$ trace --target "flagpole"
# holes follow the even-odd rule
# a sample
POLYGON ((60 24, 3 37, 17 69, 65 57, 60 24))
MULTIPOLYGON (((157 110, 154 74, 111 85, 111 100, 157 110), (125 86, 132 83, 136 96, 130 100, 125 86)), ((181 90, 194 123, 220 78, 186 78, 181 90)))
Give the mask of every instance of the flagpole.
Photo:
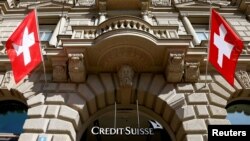
MULTIPOLYGON (((210 51, 210 42, 211 32, 209 34, 208 46, 207 49, 207 58, 206 62, 207 60, 206 64, 205 77, 205 86, 204 86, 206 89, 207 85, 208 81, 207 83, 208 68, 209 57, 210 51)), ((212 18, 211 19, 212 8, 211 3, 212 3, 210 0, 210 10, 209 25, 209 31, 211 31, 211 22, 212 18)))
POLYGON ((46 70, 44 61, 43 52, 40 40, 40 34, 38 21, 37 10, 36 5, 35 8, 35 14, 37 27, 38 37, 39 42, 38 40, 40 47, 41 56, 42 60, 43 68, 44 75, 45 83, 44 87, 47 86, 47 81, 46 70))

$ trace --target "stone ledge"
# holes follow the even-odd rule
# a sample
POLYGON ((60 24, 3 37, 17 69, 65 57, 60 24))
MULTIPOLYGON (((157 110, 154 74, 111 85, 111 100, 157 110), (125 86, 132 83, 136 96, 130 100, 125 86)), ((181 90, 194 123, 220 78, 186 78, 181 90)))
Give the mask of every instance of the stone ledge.
POLYGON ((43 87, 43 90, 46 91, 53 91, 53 92, 57 91, 58 83, 47 83, 47 85, 43 87))
POLYGON ((58 114, 60 107, 59 105, 49 105, 48 104, 47 109, 45 113, 45 117, 54 118, 56 118, 58 114))
POLYGON ((78 94, 74 93, 70 93, 69 96, 69 98, 67 102, 67 105, 78 111, 80 115, 81 119, 82 122, 88 121, 86 120, 89 118, 89 114, 87 104, 85 100, 81 98, 78 94))
POLYGON ((207 98, 205 93, 194 93, 187 96, 187 102, 190 104, 207 104, 208 102, 207 98))
POLYGON ((28 113, 27 113, 29 117, 35 118, 44 117, 45 111, 46 113, 47 105, 38 105, 40 106, 36 106, 28 109, 28 113))
POLYGON ((187 120, 195 118, 195 113, 193 107, 194 106, 192 106, 188 105, 190 106, 185 106, 180 108, 176 110, 176 114, 181 121, 187 120))
POLYGON ((164 109, 163 110, 166 101, 171 98, 175 96, 176 95, 176 91, 173 85, 171 84, 167 84, 160 93, 159 93, 157 98, 156 99, 154 110, 157 114, 162 114, 162 113, 164 109))
POLYGON ((186 133, 196 134, 200 133, 198 134, 202 134, 207 133, 207 127, 204 120, 202 119, 195 119, 191 120, 185 121, 181 124, 183 124, 183 128, 186 133))
POLYGON ((22 133, 19 138, 18 141, 37 141, 38 135, 39 134, 29 133, 22 133))
POLYGON ((75 129, 78 130, 79 126, 81 125, 80 118, 80 117, 77 111, 67 106, 63 105, 62 105, 59 112, 58 117, 62 119, 64 119, 73 123, 75 129))
POLYGON ((106 99, 104 87, 102 85, 100 79, 96 76, 98 75, 89 75, 86 82, 87 82, 87 83, 89 87, 94 93, 96 95, 97 107, 101 109, 105 107, 106 105, 106 103, 105 99, 106 99))
POLYGON ((185 141, 203 141, 203 136, 199 134, 199 135, 192 134, 188 134, 188 136, 187 134, 184 140, 185 141))
POLYGON ((205 87, 205 83, 195 83, 194 86, 195 92, 209 92, 209 90, 208 83, 205 87))
POLYGON ((211 83, 213 81, 211 75, 208 74, 207 76, 207 80, 206 79, 206 75, 204 74, 200 74, 199 79, 200 84, 201 83, 205 83, 207 81, 207 83, 211 83))
POLYGON ((29 91, 31 91, 29 90, 33 87, 34 83, 35 82, 29 82, 27 81, 21 84, 21 85, 16 88, 16 90, 20 92, 21 93, 25 93, 29 91))
POLYGON ((51 119, 47 129, 47 133, 60 134, 68 134, 71 138, 71 139, 75 141, 76 139, 76 133, 73 126, 71 122, 66 121, 58 119, 51 119))
POLYGON ((170 122, 170 121, 174 116, 173 117, 174 112, 175 111, 168 106, 170 105, 164 104, 166 105, 164 109, 163 108, 163 112, 162 116, 164 120, 168 123, 170 122))
POLYGON ((229 120, 225 119, 207 119, 206 122, 207 125, 219 125, 224 124, 222 125, 226 124, 224 125, 230 125, 231 124, 229 120))
POLYGON ((23 96, 27 99, 32 98, 30 97, 35 96, 36 92, 31 91, 29 92, 23 93, 23 96))
POLYGON ((226 118, 227 114, 227 113, 226 109, 211 105, 208 106, 208 107, 211 117, 218 118, 226 118))
POLYGON ((177 92, 184 93, 184 92, 187 93, 193 93, 194 91, 194 89, 191 83, 178 83, 177 86, 177 92))
MULTIPOLYGON (((216 83, 225 89, 228 93, 233 94, 237 91, 234 89, 235 88, 231 86, 221 75, 217 74, 216 74, 214 75, 213 76, 213 77, 216 83)), ((236 79, 235 81, 237 81, 236 79)))
POLYGON ((53 135, 53 140, 51 141, 71 141, 70 137, 68 135, 62 134, 61 135, 57 134, 58 135, 53 135))
POLYGON ((209 113, 207 109, 207 106, 205 105, 196 105, 195 108, 197 115, 197 117, 204 118, 205 118, 209 117, 209 113))
POLYGON ((100 76, 101 81, 104 86, 106 94, 107 94, 107 105, 111 105, 114 104, 115 98, 114 94, 115 90, 115 88, 114 83, 112 79, 112 75, 109 73, 101 73, 100 76))
POLYGON ((161 90, 164 86, 165 84, 165 80, 163 75, 155 75, 149 88, 146 96, 145 97, 145 106, 151 108, 153 108, 154 105, 153 105, 157 95, 159 94, 161 90))
POLYGON ((30 107, 32 107, 36 105, 43 104, 45 99, 45 97, 43 93, 40 93, 36 95, 27 100, 27 105, 30 107))
POLYGON ((90 115, 94 114, 97 110, 97 103, 95 97, 95 95, 93 93, 86 84, 80 84, 78 87, 78 91, 80 94, 84 99, 85 101, 86 99, 88 110, 90 115))
POLYGON ((49 104, 62 104, 66 103, 67 97, 67 93, 47 93, 46 103, 49 104))
POLYGON ((42 133, 46 131, 49 121, 49 119, 41 118, 36 118, 32 119, 26 119, 24 124, 23 127, 24 131, 27 132, 36 132, 40 133, 38 132, 42 133))
POLYGON ((226 107, 227 103, 227 101, 221 97, 213 93, 209 93, 208 95, 208 99, 211 105, 212 104, 220 107, 224 107, 222 108, 226 107))
POLYGON ((229 93, 218 85, 219 84, 214 83, 210 83, 209 86, 209 87, 212 93, 213 91, 216 95, 217 94, 227 100, 228 99, 231 97, 231 94, 229 93))
POLYGON ((68 92, 75 92, 77 89, 77 85, 73 83, 59 83, 59 88, 58 89, 59 91, 68 92))
POLYGON ((174 109, 177 109, 183 106, 184 105, 186 105, 185 98, 184 94, 174 94, 176 95, 170 98, 166 100, 168 101, 166 101, 168 105, 174 109))

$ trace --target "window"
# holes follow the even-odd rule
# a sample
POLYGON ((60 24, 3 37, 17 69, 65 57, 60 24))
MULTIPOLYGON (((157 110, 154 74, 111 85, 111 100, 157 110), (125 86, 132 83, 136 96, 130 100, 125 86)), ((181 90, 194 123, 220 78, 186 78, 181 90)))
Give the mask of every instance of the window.
POLYGON ((232 124, 249 124, 250 126, 250 101, 246 101, 240 100, 238 101, 237 101, 230 103, 227 107, 227 111, 228 113, 227 118, 231 123, 232 124))
POLYGON ((0 122, 1 120, 0 129, 0 134, 5 136, 2 136, 0 138, 1 141, 3 137, 4 139, 8 138, 10 140, 17 140, 18 136, 23 132, 23 124, 27 117, 27 106, 20 102, 11 100, 7 100, 9 101, 0 101, 0 122))
POLYGON ((193 26, 200 41, 200 42, 204 40, 208 40, 209 38, 209 25, 193 25, 193 26))
POLYGON ((40 40, 43 41, 49 41, 53 33, 53 31, 55 27, 55 25, 39 25, 39 32, 40 40))

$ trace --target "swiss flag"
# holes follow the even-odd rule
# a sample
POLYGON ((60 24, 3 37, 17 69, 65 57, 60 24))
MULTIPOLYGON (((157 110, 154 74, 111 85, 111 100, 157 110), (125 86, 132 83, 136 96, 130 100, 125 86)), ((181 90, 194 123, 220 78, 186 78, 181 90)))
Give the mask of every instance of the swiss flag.
POLYGON ((13 73, 16 84, 17 83, 21 80, 29 73, 38 65, 39 65, 42 60, 40 45, 38 34, 38 25, 36 15, 36 11, 34 10, 28 14, 9 38, 6 43, 6 50, 11 62, 13 73))
POLYGON ((233 30, 221 16, 213 9, 212 9, 210 30, 211 28, 210 35, 210 41, 209 56, 209 60, 210 62, 233 87, 234 84, 234 78, 236 66, 240 54, 241 54, 243 46, 243 42, 241 40, 233 30))

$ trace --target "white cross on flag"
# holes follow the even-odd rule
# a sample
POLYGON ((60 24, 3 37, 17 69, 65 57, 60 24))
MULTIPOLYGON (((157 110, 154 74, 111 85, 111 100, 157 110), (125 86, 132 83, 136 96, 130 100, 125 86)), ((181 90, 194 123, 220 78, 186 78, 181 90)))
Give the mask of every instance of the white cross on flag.
POLYGON ((240 54, 242 51, 243 46, 243 42, 241 40, 233 30, 221 16, 213 9, 212 10, 211 18, 210 37, 209 60, 210 63, 216 68, 218 72, 220 72, 223 77, 233 86, 234 84, 234 77, 236 65, 240 54))
POLYGON ((17 83, 21 80, 29 73, 38 65, 39 65, 42 59, 38 34, 37 20, 36 15, 36 11, 34 10, 28 14, 9 38, 6 43, 6 50, 11 62, 13 73, 16 84, 17 83))

